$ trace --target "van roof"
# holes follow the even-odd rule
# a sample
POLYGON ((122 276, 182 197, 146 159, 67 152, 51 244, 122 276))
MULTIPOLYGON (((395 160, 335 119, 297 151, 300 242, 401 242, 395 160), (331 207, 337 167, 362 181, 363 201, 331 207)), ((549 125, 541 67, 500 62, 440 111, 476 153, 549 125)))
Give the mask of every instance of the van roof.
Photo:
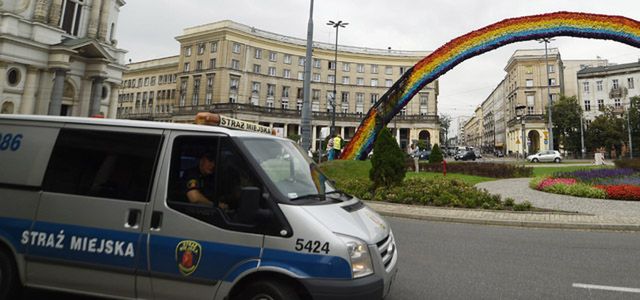
POLYGON ((66 123, 109 126, 160 129, 192 131, 221 133, 236 137, 263 137, 281 138, 266 134, 240 130, 217 126, 176 123, 160 122, 132 120, 77 117, 55 116, 31 115, 0 115, 0 121, 6 120, 19 121, 49 122, 54 123, 66 123))

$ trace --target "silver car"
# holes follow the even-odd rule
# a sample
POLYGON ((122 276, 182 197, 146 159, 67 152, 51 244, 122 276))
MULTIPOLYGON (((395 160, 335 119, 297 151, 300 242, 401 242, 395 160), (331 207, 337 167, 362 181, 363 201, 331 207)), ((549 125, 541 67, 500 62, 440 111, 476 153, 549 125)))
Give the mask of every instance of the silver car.
POLYGON ((559 163, 562 161, 562 157, 559 151, 553 150, 544 150, 546 151, 541 151, 535 154, 527 156, 527 160, 534 163, 541 162, 552 162, 559 163))

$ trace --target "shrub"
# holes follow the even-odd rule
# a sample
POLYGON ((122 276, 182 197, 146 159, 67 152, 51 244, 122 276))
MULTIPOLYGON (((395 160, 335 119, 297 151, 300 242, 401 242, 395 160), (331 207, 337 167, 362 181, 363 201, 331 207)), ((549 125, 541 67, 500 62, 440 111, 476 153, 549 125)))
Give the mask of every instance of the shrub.
POLYGON ((525 201, 524 202, 517 204, 514 205, 513 208, 514 211, 526 211, 531 210, 532 206, 531 202, 525 201))
POLYGON ((561 194, 579 197, 595 198, 602 199, 606 198, 606 193, 602 190, 584 183, 576 183, 571 185, 561 184, 555 184, 547 186, 543 189, 543 191, 557 194, 561 194))
POLYGON ((443 155, 441 150, 438 144, 434 144, 434 145, 429 156, 429 162, 430 164, 437 163, 441 163, 443 160, 443 155))
POLYGON ((547 176, 543 176, 539 177, 536 177, 531 180, 530 179, 529 186, 531 189, 535 189, 537 190, 541 182, 545 180, 551 178, 547 176))
POLYGON ((385 126, 381 131, 374 145, 374 154, 371 160, 372 166, 369 175, 374 187, 389 187, 401 184, 406 174, 405 154, 399 147, 397 143, 387 128, 385 126))
POLYGON ((629 168, 633 169, 637 171, 640 171, 640 158, 633 158, 635 159, 630 159, 618 160, 614 161, 615 166, 618 168, 629 168))
POLYGON ((515 202, 515 200, 514 199, 509 197, 504 200, 504 206, 509 207, 510 207, 514 206, 515 202))
POLYGON ((572 185, 577 183, 576 179, 570 178, 548 178, 543 180, 537 185, 536 189, 541 190, 545 190, 545 188, 550 187, 554 185, 572 185))
MULTIPOLYGON (((534 168, 529 167, 524 167, 520 165, 515 165, 499 163, 458 163, 455 162, 451 163, 447 163, 447 173, 455 173, 496 178, 508 178, 531 177, 534 168)), ((442 172, 442 165, 439 163, 429 164, 420 164, 420 169, 429 172, 442 172)))

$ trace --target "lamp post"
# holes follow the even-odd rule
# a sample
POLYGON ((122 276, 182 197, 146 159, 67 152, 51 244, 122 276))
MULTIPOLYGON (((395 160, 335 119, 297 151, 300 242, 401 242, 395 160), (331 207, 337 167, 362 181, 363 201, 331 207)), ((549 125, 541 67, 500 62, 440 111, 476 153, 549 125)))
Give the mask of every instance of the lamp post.
POLYGON ((545 59, 546 67, 547 83, 548 105, 548 116, 549 120, 548 121, 549 143, 549 150, 554 150, 553 128, 552 115, 552 101, 550 91, 549 67, 548 59, 548 55, 547 44, 554 40, 553 39, 547 38, 543 38, 537 41, 545 44, 545 59))
POLYGON ((522 153, 522 158, 525 159, 525 149, 526 145, 525 134, 525 118, 524 120, 525 114, 525 110, 527 106, 523 105, 515 106, 516 114, 520 116, 521 126, 521 133, 522 153))
POLYGON ((633 159, 633 153, 632 136, 631 132, 632 130, 630 122, 631 104, 631 99, 629 99, 629 105, 627 109, 627 123, 628 133, 629 151, 630 159, 633 159))
POLYGON ((584 133, 583 116, 581 113, 580 120, 580 124, 581 142, 581 158, 584 159, 585 157, 585 153, 586 151, 584 143, 584 133))
POLYGON ((337 94, 337 64, 338 42, 338 35, 340 27, 345 28, 349 23, 340 20, 336 22, 330 20, 327 25, 334 27, 336 31, 335 53, 334 60, 334 71, 333 94, 333 99, 331 103, 332 107, 332 111, 331 126, 330 135, 333 137, 335 134, 335 126, 336 110, 337 100, 336 102, 337 94))
POLYGON ((313 40, 313 11, 314 1, 310 0, 310 10, 307 34, 307 43, 304 74, 303 91, 303 103, 301 121, 301 143, 303 149, 308 150, 312 148, 311 143, 312 139, 311 134, 312 128, 311 124, 312 120, 311 110, 310 89, 311 67, 313 40))

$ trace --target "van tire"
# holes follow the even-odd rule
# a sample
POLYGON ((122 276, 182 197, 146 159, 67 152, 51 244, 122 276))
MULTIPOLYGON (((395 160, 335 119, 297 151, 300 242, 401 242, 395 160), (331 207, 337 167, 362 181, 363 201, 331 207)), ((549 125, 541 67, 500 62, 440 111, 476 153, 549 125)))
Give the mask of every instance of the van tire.
POLYGON ((261 280, 247 285, 243 292, 237 296, 237 300, 298 300, 301 298, 292 287, 281 282, 268 280, 261 280))
POLYGON ((8 255, 4 250, 0 249, 0 300, 6 300, 15 299, 18 294, 20 287, 17 270, 15 263, 11 255, 8 255))

